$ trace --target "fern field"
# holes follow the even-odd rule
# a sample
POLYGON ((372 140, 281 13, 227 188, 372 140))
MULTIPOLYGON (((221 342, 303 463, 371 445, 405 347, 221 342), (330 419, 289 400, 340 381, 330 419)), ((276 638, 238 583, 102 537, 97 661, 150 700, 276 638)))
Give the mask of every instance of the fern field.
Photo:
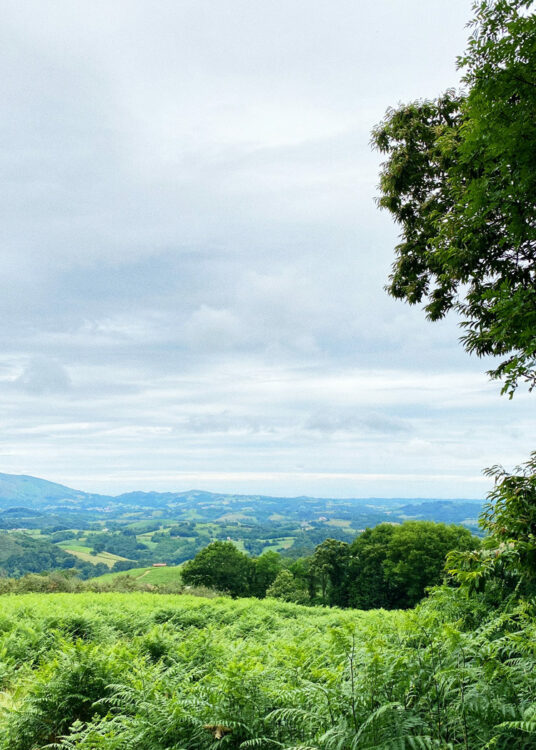
POLYGON ((320 750, 423 750, 448 748, 514 750, 536 747, 536 626, 528 605, 486 618, 476 605, 454 591, 443 589, 412 612, 366 612, 302 607, 271 600, 235 600, 147 594, 31 594, 2 597, 0 624, 0 750, 34 750, 41 747, 69 750, 206 750, 218 748, 320 750))

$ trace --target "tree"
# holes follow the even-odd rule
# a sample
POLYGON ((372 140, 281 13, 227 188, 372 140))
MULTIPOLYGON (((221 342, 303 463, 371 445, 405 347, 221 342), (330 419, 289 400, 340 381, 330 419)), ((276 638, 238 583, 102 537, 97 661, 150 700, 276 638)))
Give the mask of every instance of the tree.
POLYGON ((92 554, 100 553, 104 551, 106 546, 106 541, 103 534, 101 538, 95 538, 92 542, 92 554))
POLYGON ((445 559, 450 550, 474 550, 480 546, 480 541, 471 535, 469 530, 459 526, 427 521, 407 521, 400 525, 381 524, 372 529, 368 529, 355 540, 351 547, 349 598, 351 606, 365 609, 376 608, 406 608, 414 606, 422 599, 428 587, 440 584, 444 575, 445 559))
POLYGON ((487 470, 487 474, 494 477, 496 482, 480 520, 480 524, 489 534, 482 551, 471 554, 449 554, 448 561, 450 571, 469 590, 483 590, 489 582, 493 581, 496 590, 500 589, 499 593, 507 596, 515 592, 533 596, 536 592, 536 453, 533 453, 529 461, 515 469, 514 473, 509 473, 498 465, 487 470))
POLYGON ((204 586, 228 592, 233 596, 244 596, 248 594, 251 580, 253 563, 249 557, 243 553, 231 542, 216 541, 211 543, 197 554, 194 559, 185 563, 181 570, 181 576, 184 583, 189 585, 204 586))
POLYGON ((264 597, 268 588, 272 585, 282 568, 282 563, 281 556, 276 552, 272 550, 268 550, 257 558, 253 560, 253 575, 250 590, 251 594, 260 598, 264 597))
POLYGON ((383 565, 387 555, 388 546, 394 533, 395 528, 392 524, 384 523, 372 528, 368 528, 359 536, 353 542, 350 549, 351 556, 349 578, 349 605, 360 609, 381 608, 389 609, 394 606, 394 596, 389 582, 385 580, 383 565))
POLYGON ((533 453, 530 460, 523 466, 517 468, 513 474, 498 466, 490 468, 487 473, 496 478, 496 486, 489 496, 489 501, 482 516, 481 523, 482 527, 501 543, 508 544, 515 540, 519 548, 520 564, 531 578, 536 578, 536 453, 533 453))
POLYGON ((320 580, 322 592, 322 604, 327 603, 331 606, 347 606, 347 591, 348 563, 350 548, 348 543, 329 538, 316 547, 312 560, 312 566, 320 580))
POLYGON ((384 575, 394 594, 394 606, 403 608, 412 607, 422 599, 428 587, 440 584, 444 576, 446 555, 453 550, 465 551, 479 549, 481 540, 472 536, 469 530, 460 526, 426 521, 409 521, 396 528, 389 543, 383 567, 384 575))
POLYGON ((284 601, 301 604, 305 604, 310 599, 305 588, 292 574, 289 570, 281 570, 272 584, 267 591, 266 596, 281 599, 284 601))
MULTIPOLYGON (((465 90, 460 93, 449 91, 434 101, 420 101, 391 110, 373 132, 373 145, 388 157, 381 172, 379 205, 389 210, 402 229, 388 288, 389 293, 412 304, 423 302, 428 317, 435 321, 453 309, 461 314, 464 333, 461 340, 468 351, 502 358, 488 374, 503 381, 502 391, 512 397, 520 383, 526 381, 531 391, 536 385, 536 158, 536 18, 533 0, 482 0, 474 4, 473 32, 465 55, 459 58, 465 90)), ((468 588, 482 588, 490 579, 505 592, 530 591, 536 576, 536 542, 530 520, 536 500, 536 459, 535 455, 513 475, 496 468, 487 471, 496 481, 480 525, 491 534, 480 552, 450 554, 450 571, 468 588)))
POLYGON ((314 565, 312 556, 308 557, 300 557, 296 559, 290 564, 289 569, 295 579, 300 583, 301 587, 307 590, 310 601, 315 601, 318 584, 318 580, 317 571, 314 565))
POLYGON ((466 54, 457 61, 463 72, 464 93, 449 91, 434 101, 419 101, 390 110, 373 132, 374 147, 388 156, 381 173, 379 206, 389 210, 402 229, 388 288, 389 294, 413 304, 423 302, 428 317, 435 321, 454 309, 461 314, 464 333, 461 339, 466 349, 480 356, 491 355, 503 358, 488 374, 504 381, 503 390, 512 396, 520 381, 527 381, 531 390, 536 384, 536 168, 536 15, 530 12, 534 0, 485 0, 474 4, 473 32, 466 54))

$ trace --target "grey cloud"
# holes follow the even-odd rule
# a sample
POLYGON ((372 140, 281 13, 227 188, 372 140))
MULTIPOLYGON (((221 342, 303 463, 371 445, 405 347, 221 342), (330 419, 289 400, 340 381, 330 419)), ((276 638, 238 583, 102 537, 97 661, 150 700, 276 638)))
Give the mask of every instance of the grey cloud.
POLYGON ((375 433, 387 435, 407 434, 414 431, 409 420, 372 411, 350 409, 345 411, 331 409, 329 410, 312 414, 305 423, 306 429, 326 434, 330 434, 342 432, 347 433, 375 433))
MULTIPOLYGON (((243 471, 255 472, 250 491, 289 487, 296 491, 359 493, 350 479, 313 479, 314 472, 416 472, 425 460, 433 472, 478 474, 489 453, 489 424, 512 422, 502 402, 492 400, 483 375, 475 386, 473 373, 487 364, 468 359, 459 346, 455 319, 431 326, 420 313, 386 297, 383 289, 398 231, 373 203, 380 157, 369 150, 369 130, 396 101, 433 95, 456 82, 455 57, 463 48, 471 0, 356 3, 292 0, 159 1, 97 0, 88 4, 8 0, 4 5, 0 44, 3 107, 0 200, 3 224, 1 247, 3 288, 0 300, 0 448, 4 469, 46 475, 61 481, 79 476, 128 488, 132 472, 175 488, 172 470, 190 471, 209 482, 208 465, 228 488, 243 471), (298 466, 312 477, 308 486, 278 476, 298 466), (467 458, 460 435, 471 443, 474 459, 467 458), (435 374, 450 373, 449 384, 435 374)), ((522 461, 527 432, 502 433, 505 455, 522 461)), ((426 492, 463 492, 458 480, 422 480, 426 492)))
POLYGON ((263 426, 262 421, 253 415, 235 415, 225 410, 219 413, 203 414, 199 414, 188 417, 184 422, 178 425, 176 429, 196 433, 226 434, 232 432, 250 434, 254 434, 263 431, 271 430, 267 426, 263 426))
POLYGON ((207 305, 203 305, 195 310, 183 326, 182 334, 187 344, 193 349, 215 351, 241 348, 247 336, 247 331, 234 313, 227 309, 219 309, 207 305))
MULTIPOLYGON (((479 482, 481 467, 493 462, 498 444, 489 442, 489 418, 491 398, 484 379, 469 378, 464 389, 462 377, 412 375, 402 372, 372 374, 344 371, 325 377, 312 377, 310 373, 289 370, 287 366, 246 366, 246 362, 214 369, 208 362, 205 370, 177 373, 174 378, 148 376, 143 387, 113 391, 107 385, 108 368, 100 368, 101 386, 90 380, 81 385, 82 367, 72 373, 77 386, 71 390, 68 400, 61 392, 51 393, 36 406, 36 396, 30 393, 14 403, 14 389, 0 389, 0 412, 2 416, 0 451, 4 468, 16 471, 31 453, 33 473, 58 479, 74 470, 86 478, 83 485, 102 488, 113 474, 112 486, 131 489, 141 485, 147 489, 165 480, 169 488, 183 489, 182 481, 215 487, 219 477, 227 489, 237 488, 269 492, 278 487, 298 487, 300 479, 277 479, 283 473, 292 473, 298 465, 303 467, 302 491, 355 495, 370 495, 376 486, 395 494, 414 493, 416 484, 399 478, 398 484, 380 483, 380 475, 412 475, 426 472, 445 479, 423 479, 420 492, 433 486, 436 494, 475 495, 474 482, 479 482), (442 398, 455 403, 431 414, 429 406, 442 398), (399 414, 407 408, 403 392, 411 387, 411 415, 399 414), (371 475, 363 484, 354 477, 360 474, 371 475), (458 394, 465 392, 465 401, 460 403, 458 394), (393 384, 398 384, 399 394, 393 393, 393 384), (391 408, 383 401, 388 396, 391 408), (406 423, 410 430, 399 429, 406 423)), ((502 455, 506 464, 530 448, 530 418, 524 403, 514 405, 520 435, 500 430, 502 455)), ((493 418, 506 426, 511 423, 512 411, 499 415, 496 410, 493 418)), ((139 376, 138 372, 129 374, 133 383, 139 376)))
POLYGON ((71 388, 71 380, 65 368, 55 360, 42 357, 35 357, 28 362, 23 371, 13 382, 16 387, 30 394, 41 396, 42 395, 63 393, 68 392, 71 388))

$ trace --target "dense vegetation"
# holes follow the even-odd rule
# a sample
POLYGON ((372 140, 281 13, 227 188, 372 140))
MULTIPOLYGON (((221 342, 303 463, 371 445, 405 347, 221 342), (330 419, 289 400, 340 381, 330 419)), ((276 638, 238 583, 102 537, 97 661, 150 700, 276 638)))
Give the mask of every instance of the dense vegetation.
POLYGON ((327 750, 350 748, 505 748, 523 750, 533 747, 536 737, 534 623, 533 610, 526 605, 484 616, 486 603, 444 589, 414 611, 400 613, 341 611, 265 601, 165 597, 148 594, 83 594, 29 595, 6 598, 0 623, 1 678, 3 689, 0 741, 1 750, 29 750, 46 747, 83 750, 202 750, 212 748, 304 748, 327 750))
MULTIPOLYGON (((439 584, 445 576, 444 565, 447 553, 479 550, 481 541, 463 527, 427 522, 407 522, 401 525, 385 524, 366 530, 350 544, 330 538, 318 545, 311 556, 292 560, 270 550, 257 557, 252 557, 239 550, 233 542, 213 541, 184 566, 130 568, 123 573, 118 572, 92 577, 83 585, 78 569, 73 567, 74 558, 66 554, 60 570, 53 560, 49 561, 51 574, 39 573, 38 566, 19 578, 0 577, 0 593, 63 591, 141 590, 180 593, 192 587, 213 590, 236 597, 250 596, 260 598, 267 596, 301 604, 315 604, 366 609, 381 607, 389 609, 411 607, 421 599, 428 587, 439 584)), ((13 542, 15 535, 6 535, 6 541, 13 542)))
POLYGON ((238 596, 270 596, 296 602, 366 609, 383 607, 389 609, 411 607, 421 600, 427 587, 439 584, 443 578, 445 558, 450 551, 478 550, 481 541, 461 527, 425 522, 407 522, 400 525, 382 524, 372 529, 367 529, 350 544, 329 538, 317 546, 312 555, 289 563, 279 555, 270 551, 257 558, 251 558, 240 552, 232 542, 213 542, 182 567, 181 574, 184 583, 212 588, 238 596))
POLYGON ((108 571, 107 565, 86 563, 66 552, 52 541, 45 539, 35 538, 27 534, 18 532, 9 534, 0 532, 0 573, 5 576, 19 576, 29 573, 34 573, 56 569, 67 569, 76 567, 79 575, 83 577, 90 577, 104 573, 108 571))

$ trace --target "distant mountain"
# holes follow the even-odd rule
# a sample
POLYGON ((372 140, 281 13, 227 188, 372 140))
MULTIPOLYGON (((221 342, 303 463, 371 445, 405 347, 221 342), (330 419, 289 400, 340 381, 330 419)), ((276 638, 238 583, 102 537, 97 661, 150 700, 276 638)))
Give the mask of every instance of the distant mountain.
POLYGON ((147 564, 164 561, 171 565, 184 561, 215 539, 231 540, 241 544, 249 554, 257 555, 266 549, 274 549, 291 558, 312 554, 316 546, 329 538, 350 543, 363 530, 381 523, 400 524, 407 520, 424 520, 465 525, 479 534, 477 522, 482 506, 479 501, 426 499, 281 497, 255 495, 237 495, 194 490, 179 492, 130 492, 115 496, 92 494, 31 476, 0 474, 0 575, 19 576, 29 572, 76 567, 84 577, 107 572, 109 560, 97 557, 99 552, 113 555, 127 567, 142 559, 147 564), (74 557, 61 547, 66 540, 72 540, 74 557))
POLYGON ((24 475, 0 474, 0 513, 16 506, 19 510, 42 511, 48 513, 67 513, 116 514, 132 510, 162 511, 175 518, 219 521, 224 518, 239 521, 244 525, 251 523, 267 523, 275 519, 275 514, 302 522, 325 522, 332 518, 351 520, 356 528, 389 520, 396 522, 411 518, 460 523, 478 517, 482 503, 476 500, 454 500, 387 498, 366 498, 346 499, 306 497, 279 497, 256 495, 237 495, 194 490, 179 492, 147 492, 135 491, 114 496, 88 493, 46 480, 24 475))
POLYGON ((89 504, 106 503, 109 499, 108 497, 84 492, 42 479, 24 475, 16 475, 0 473, 0 508, 7 508, 16 505, 23 505, 30 508, 44 508, 42 509, 77 506, 82 507, 89 504))
POLYGON ((210 502, 220 498, 232 497, 199 490, 188 490, 190 491, 177 492, 133 491, 128 493, 124 493, 113 497, 113 502, 140 507, 163 507, 191 501, 200 503, 205 502, 210 502))

